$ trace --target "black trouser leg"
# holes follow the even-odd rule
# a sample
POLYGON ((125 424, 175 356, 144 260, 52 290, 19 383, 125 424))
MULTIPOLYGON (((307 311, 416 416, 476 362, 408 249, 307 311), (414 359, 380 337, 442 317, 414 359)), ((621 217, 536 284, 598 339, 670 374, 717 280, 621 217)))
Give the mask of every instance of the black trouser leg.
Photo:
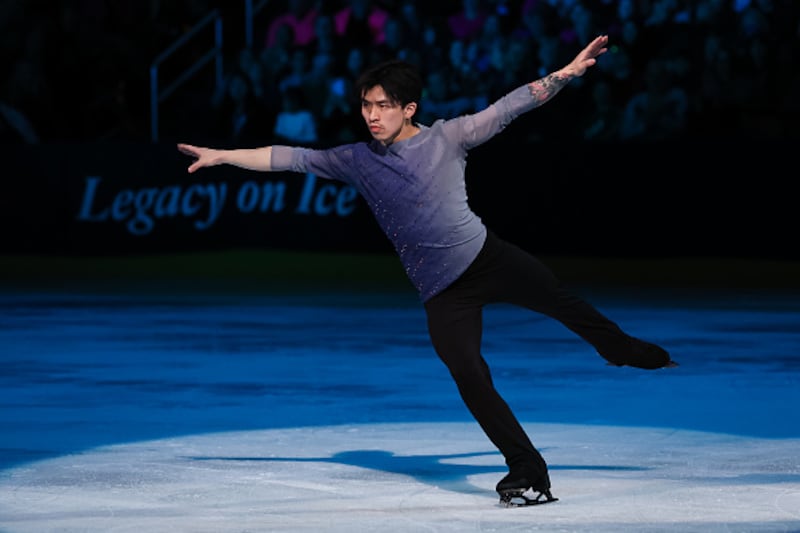
POLYGON ((451 291, 443 297, 435 297, 426 304, 429 331, 435 350, 449 370, 467 407, 487 436, 503 455, 509 467, 519 464, 535 466, 539 478, 547 478, 546 463, 531 442, 509 407, 494 387, 489 368, 480 352, 482 318, 480 305, 459 303, 458 291, 451 291))
POLYGON ((492 287, 490 291, 494 300, 518 305, 546 315, 560 322, 595 348, 600 355, 609 360, 628 355, 630 338, 621 328, 586 301, 565 289, 549 269, 536 258, 513 244, 502 241, 495 241, 494 254, 495 272, 486 281, 492 287))
POLYGON ((504 302, 519 305, 556 319, 596 348, 600 354, 611 354, 626 347, 629 337, 614 323, 585 301, 563 289, 553 273, 532 255, 490 233, 480 254, 460 278, 449 287, 425 303, 430 336, 435 350, 449 370, 466 405, 486 434, 504 456, 510 469, 521 465, 535 470, 541 487, 549 488, 546 463, 533 445, 509 407, 494 388, 489 369, 481 353, 482 323, 482 308, 489 303, 504 302))
POLYGON ((541 313, 555 319, 593 346, 600 356, 616 365, 626 365, 647 369, 661 368, 671 363, 670 355, 660 346, 630 336, 615 323, 586 301, 566 290, 548 268, 530 254, 512 244, 491 237, 487 240, 488 248, 483 260, 485 274, 482 278, 480 284, 490 300, 516 304, 541 313))

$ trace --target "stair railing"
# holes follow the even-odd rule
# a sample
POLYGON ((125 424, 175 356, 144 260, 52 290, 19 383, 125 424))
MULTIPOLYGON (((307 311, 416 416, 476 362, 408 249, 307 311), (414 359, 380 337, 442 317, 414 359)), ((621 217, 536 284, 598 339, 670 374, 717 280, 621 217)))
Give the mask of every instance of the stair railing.
POLYGON ((223 30, 222 19, 218 9, 214 9, 163 51, 152 63, 150 69, 150 90, 151 140, 156 143, 159 139, 159 111, 161 103, 209 62, 215 59, 215 82, 217 87, 221 86, 223 79, 223 30), (183 71, 166 87, 160 88, 159 69, 162 63, 196 36, 201 31, 212 23, 214 27, 214 46, 183 71))

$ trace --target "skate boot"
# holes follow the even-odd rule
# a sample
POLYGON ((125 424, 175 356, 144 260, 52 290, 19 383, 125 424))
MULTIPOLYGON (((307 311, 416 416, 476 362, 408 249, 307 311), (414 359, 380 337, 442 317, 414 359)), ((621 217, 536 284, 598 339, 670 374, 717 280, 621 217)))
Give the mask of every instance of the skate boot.
POLYGON ((514 468, 496 485, 496 490, 500 496, 500 504, 506 507, 518 507, 543 504, 558 501, 550 492, 550 484, 549 477, 546 472, 543 477, 537 474, 533 468, 514 468))
POLYGON ((628 338, 627 354, 601 355, 608 360, 610 365, 617 366, 628 366, 650 370, 662 368, 677 367, 679 364, 672 360, 668 352, 659 346, 633 337, 628 338))

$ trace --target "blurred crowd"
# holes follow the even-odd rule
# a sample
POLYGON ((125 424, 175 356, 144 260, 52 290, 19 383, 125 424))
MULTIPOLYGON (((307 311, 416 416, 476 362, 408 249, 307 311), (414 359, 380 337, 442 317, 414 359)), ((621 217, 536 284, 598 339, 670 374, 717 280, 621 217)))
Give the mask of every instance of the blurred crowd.
MULTIPOLYGON (((226 50, 224 81, 220 86, 197 83, 191 95, 184 92, 174 135, 198 134, 234 144, 288 143, 315 146, 365 139, 366 132, 351 85, 364 67, 388 58, 401 58, 419 65, 426 85, 416 120, 425 123, 479 110, 510 90, 565 65, 594 35, 609 34, 610 48, 588 75, 568 85, 554 102, 539 109, 520 132, 532 140, 558 138, 597 141, 742 138, 774 139, 796 136, 800 107, 800 2, 793 0, 391 0, 274 0, 266 3, 255 19, 254 42, 249 46, 227 36, 242 30, 226 27, 226 40, 236 48, 226 50)), ((0 98, 0 141, 42 142, 50 140, 149 139, 149 65, 159 53, 213 8, 221 9, 231 19, 234 3, 209 0, 157 0, 125 2, 97 0, 29 1, 0 0, 3 82, 0 98)))

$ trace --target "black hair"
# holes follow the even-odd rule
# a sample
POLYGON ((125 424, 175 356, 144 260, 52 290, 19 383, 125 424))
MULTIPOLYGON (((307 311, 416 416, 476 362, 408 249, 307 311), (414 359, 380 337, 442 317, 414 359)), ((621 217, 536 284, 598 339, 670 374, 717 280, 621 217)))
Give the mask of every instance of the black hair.
POLYGON ((419 103, 422 94, 423 82, 417 67, 410 63, 399 59, 391 59, 375 65, 363 72, 355 82, 354 87, 357 99, 361 101, 366 92, 376 86, 381 86, 385 93, 393 102, 404 106, 412 102, 419 103))

